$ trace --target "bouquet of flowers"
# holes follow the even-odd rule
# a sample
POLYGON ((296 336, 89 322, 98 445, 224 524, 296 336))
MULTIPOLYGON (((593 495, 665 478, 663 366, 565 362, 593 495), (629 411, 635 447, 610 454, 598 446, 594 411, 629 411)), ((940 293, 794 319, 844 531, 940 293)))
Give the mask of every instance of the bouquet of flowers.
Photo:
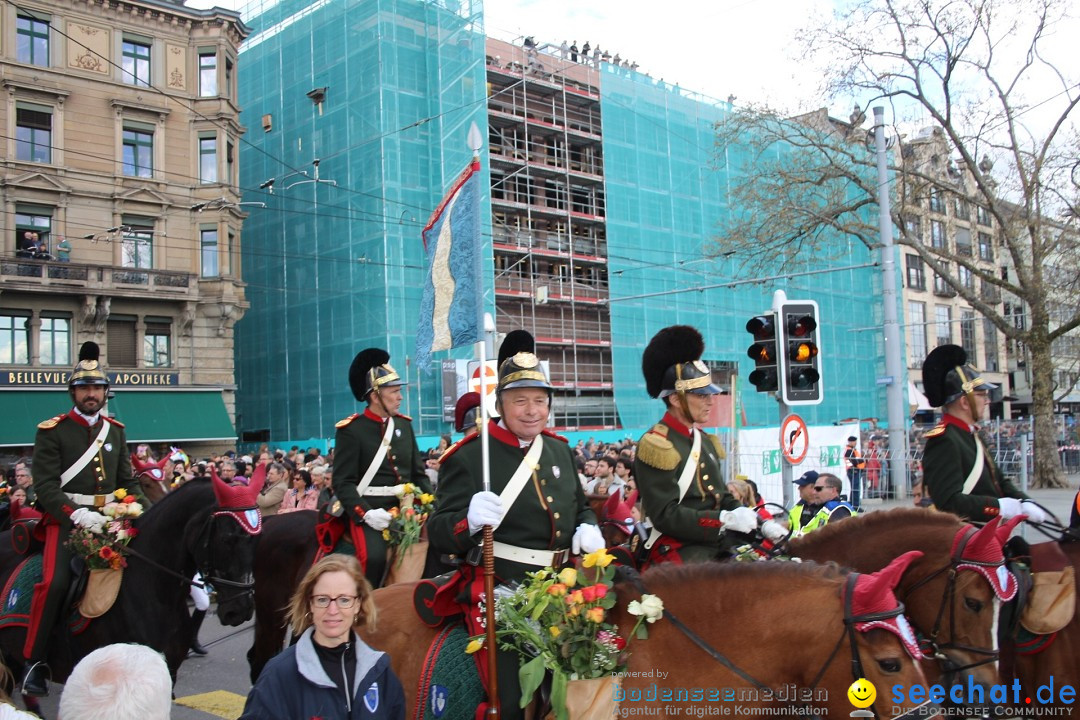
POLYGON ((121 569, 128 564, 121 550, 137 535, 138 531, 133 525, 133 521, 143 513, 143 507, 136 500, 135 496, 127 494, 122 488, 114 492, 118 501, 105 504, 99 511, 109 519, 101 533, 95 533, 88 529, 79 527, 73 528, 66 544, 71 551, 84 559, 89 569, 121 569))
MULTIPOLYGON (((524 659, 519 675, 523 707, 531 698, 548 670, 553 675, 551 704, 558 720, 567 720, 566 695, 569 680, 600 678, 625 670, 628 657, 627 641, 618 634, 618 628, 606 621, 608 611, 615 605, 613 556, 603 549, 584 556, 581 571, 568 567, 557 573, 550 567, 528 575, 527 581, 496 600, 497 635, 502 648, 518 652, 524 659)), ((648 595, 629 604, 628 611, 640 617, 630 636, 642 637, 641 624, 645 619, 652 623, 662 614, 663 604, 657 596, 648 595)), ((482 637, 473 639, 467 651, 474 652, 484 644, 482 637)))
POLYGON ((434 509, 435 496, 429 493, 417 493, 418 488, 411 483, 406 483, 397 487, 397 495, 399 499, 399 507, 389 509, 392 519, 389 527, 382 532, 383 539, 397 548, 397 563, 401 562, 405 555, 405 551, 420 540, 423 526, 430 514, 434 509))

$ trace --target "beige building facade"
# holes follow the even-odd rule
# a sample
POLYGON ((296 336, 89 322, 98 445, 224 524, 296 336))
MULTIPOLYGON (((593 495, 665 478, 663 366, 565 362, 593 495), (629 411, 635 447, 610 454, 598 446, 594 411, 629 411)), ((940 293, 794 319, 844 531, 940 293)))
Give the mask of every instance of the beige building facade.
POLYGON ((0 8, 0 122, 6 130, 0 177, 0 389, 0 451, 16 452, 32 442, 36 422, 69 409, 65 380, 84 341, 96 341, 114 384, 108 411, 127 424, 129 441, 182 444, 193 455, 235 445, 233 326, 247 307, 239 263, 244 213, 237 187, 239 143, 246 129, 239 125, 236 89, 237 49, 249 30, 233 11, 188 9, 182 3, 148 0, 91 2, 62 0, 8 4, 0 8))

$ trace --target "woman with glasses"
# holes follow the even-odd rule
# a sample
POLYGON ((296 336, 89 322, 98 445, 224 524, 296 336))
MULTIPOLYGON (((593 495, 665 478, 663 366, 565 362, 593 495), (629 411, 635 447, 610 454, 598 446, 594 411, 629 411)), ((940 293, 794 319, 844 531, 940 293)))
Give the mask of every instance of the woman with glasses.
POLYGON ((241 720, 291 720, 316 717, 326 720, 353 718, 403 720, 405 712, 403 687, 390 666, 389 656, 366 645, 356 633, 356 628, 374 631, 375 611, 371 588, 355 558, 349 555, 331 554, 315 564, 304 576, 291 600, 289 617, 293 632, 300 635, 298 642, 275 657, 266 665, 248 697, 241 720))

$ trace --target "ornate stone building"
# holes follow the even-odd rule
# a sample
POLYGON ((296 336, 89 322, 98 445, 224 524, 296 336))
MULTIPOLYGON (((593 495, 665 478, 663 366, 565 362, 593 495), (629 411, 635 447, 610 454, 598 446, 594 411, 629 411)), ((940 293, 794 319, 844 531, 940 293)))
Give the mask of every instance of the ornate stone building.
POLYGON ((197 453, 235 444, 233 326, 248 307, 239 268, 243 213, 238 192, 238 145, 243 134, 235 92, 238 48, 249 31, 236 13, 219 9, 199 10, 163 0, 30 0, 0 7, 0 122, 6 130, 0 183, 0 405, 0 446, 12 451, 31 442, 37 421, 70 408, 65 381, 83 341, 95 340, 114 379, 109 411, 127 424, 130 442, 179 443, 197 453))

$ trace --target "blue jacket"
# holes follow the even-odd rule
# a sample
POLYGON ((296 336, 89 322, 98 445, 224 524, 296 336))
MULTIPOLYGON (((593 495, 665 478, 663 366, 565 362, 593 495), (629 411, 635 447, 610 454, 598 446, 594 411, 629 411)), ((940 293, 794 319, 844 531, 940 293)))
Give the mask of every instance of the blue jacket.
POLYGON ((346 720, 353 719, 404 720, 405 704, 403 688, 390 666, 389 656, 368 646, 353 632, 356 655, 356 673, 351 696, 347 696, 325 672, 316 653, 312 640, 313 628, 308 628, 296 643, 268 662, 250 693, 240 720, 346 720))

